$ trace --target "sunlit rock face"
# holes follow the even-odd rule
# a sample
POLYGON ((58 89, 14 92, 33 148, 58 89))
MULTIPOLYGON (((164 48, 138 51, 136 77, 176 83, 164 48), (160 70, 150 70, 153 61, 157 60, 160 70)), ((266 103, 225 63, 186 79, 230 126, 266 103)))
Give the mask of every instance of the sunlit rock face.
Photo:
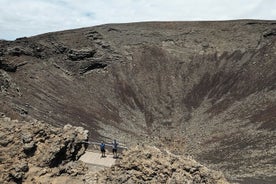
POLYGON ((191 154, 201 162, 220 169, 233 178, 271 178, 275 177, 276 109, 276 21, 267 21, 245 20, 241 21, 211 22, 161 22, 122 24, 114 24, 46 34, 28 38, 21 38, 12 42, 0 41, 0 111, 7 116, 18 119, 27 119, 31 117, 49 122, 57 126, 62 126, 70 122, 74 125, 82 126, 90 131, 90 138, 99 140, 108 138, 131 144, 143 142, 166 147, 177 154, 191 154))
POLYGON ((125 151, 122 157, 115 165, 108 169, 101 171, 94 175, 94 179, 95 183, 163 183, 173 184, 174 183, 180 183, 217 184, 228 184, 222 173, 215 171, 209 169, 190 158, 179 156, 174 155, 169 152, 162 151, 155 147, 143 146, 131 147, 128 151, 125 151))
POLYGON ((77 159, 84 154, 88 144, 83 143, 88 140, 88 131, 83 129, 82 127, 75 127, 68 124, 61 128, 54 127, 46 123, 35 120, 29 122, 13 120, 7 117, 0 118, 0 168, 1 171, 0 176, 0 183, 6 184, 23 183, 55 183, 56 181, 74 183, 87 173, 87 167, 77 159))

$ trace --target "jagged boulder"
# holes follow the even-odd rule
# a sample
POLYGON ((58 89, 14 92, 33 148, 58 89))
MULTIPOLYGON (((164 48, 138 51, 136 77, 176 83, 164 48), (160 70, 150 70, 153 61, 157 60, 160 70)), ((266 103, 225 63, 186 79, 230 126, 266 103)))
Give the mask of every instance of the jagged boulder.
POLYGON ((138 146, 129 150, 124 153, 122 159, 115 165, 108 169, 102 171, 96 174, 94 179, 94 183, 180 183, 189 184, 194 183, 201 184, 224 184, 228 183, 224 177, 222 173, 215 171, 209 169, 190 158, 179 156, 174 155, 169 152, 163 151, 153 147, 138 146))
POLYGON ((85 152, 87 145, 83 142, 88 140, 88 131, 80 127, 76 127, 69 125, 64 126, 64 128, 58 128, 51 126, 48 124, 37 121, 31 122, 23 122, 13 121, 6 117, 4 118, 0 118, 0 135, 1 139, 0 146, 0 171, 1 169, 0 178, 0 183, 20 183, 29 180, 37 175, 54 176, 58 176, 62 174, 75 175, 82 173, 85 169, 83 165, 69 163, 75 161, 85 152))

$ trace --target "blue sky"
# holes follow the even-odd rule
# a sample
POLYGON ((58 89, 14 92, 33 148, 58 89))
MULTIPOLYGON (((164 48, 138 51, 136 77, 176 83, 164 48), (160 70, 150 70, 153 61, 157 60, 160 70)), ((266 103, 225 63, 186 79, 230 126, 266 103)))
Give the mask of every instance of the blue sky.
POLYGON ((143 21, 181 21, 204 20, 220 20, 243 19, 257 19, 276 20, 276 0, 0 0, 0 39, 12 40, 18 37, 29 36, 55 31, 84 27, 108 23, 119 23, 143 21))

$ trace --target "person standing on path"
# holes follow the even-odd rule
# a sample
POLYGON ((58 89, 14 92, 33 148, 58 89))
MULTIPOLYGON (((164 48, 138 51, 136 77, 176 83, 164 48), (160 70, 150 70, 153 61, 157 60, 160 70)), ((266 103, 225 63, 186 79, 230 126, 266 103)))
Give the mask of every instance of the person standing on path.
POLYGON ((100 143, 100 148, 102 155, 101 157, 105 157, 105 145, 103 140, 101 144, 100 143))
POLYGON ((113 150, 113 158, 117 158, 117 150, 118 144, 114 138, 113 144, 112 142, 113 147, 112 152, 113 150))

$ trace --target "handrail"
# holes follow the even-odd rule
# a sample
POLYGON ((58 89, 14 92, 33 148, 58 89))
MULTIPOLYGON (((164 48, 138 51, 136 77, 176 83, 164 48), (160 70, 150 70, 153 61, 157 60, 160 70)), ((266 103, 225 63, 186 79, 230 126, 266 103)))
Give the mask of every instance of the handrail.
MULTIPOLYGON (((83 141, 83 143, 91 144, 96 145, 100 145, 101 143, 101 142, 87 141, 83 141)), ((120 146, 119 143, 117 147, 120 148, 124 149, 128 149, 128 147, 124 146, 120 146)), ((107 146, 113 147, 113 144, 107 143, 104 144, 107 146)))

